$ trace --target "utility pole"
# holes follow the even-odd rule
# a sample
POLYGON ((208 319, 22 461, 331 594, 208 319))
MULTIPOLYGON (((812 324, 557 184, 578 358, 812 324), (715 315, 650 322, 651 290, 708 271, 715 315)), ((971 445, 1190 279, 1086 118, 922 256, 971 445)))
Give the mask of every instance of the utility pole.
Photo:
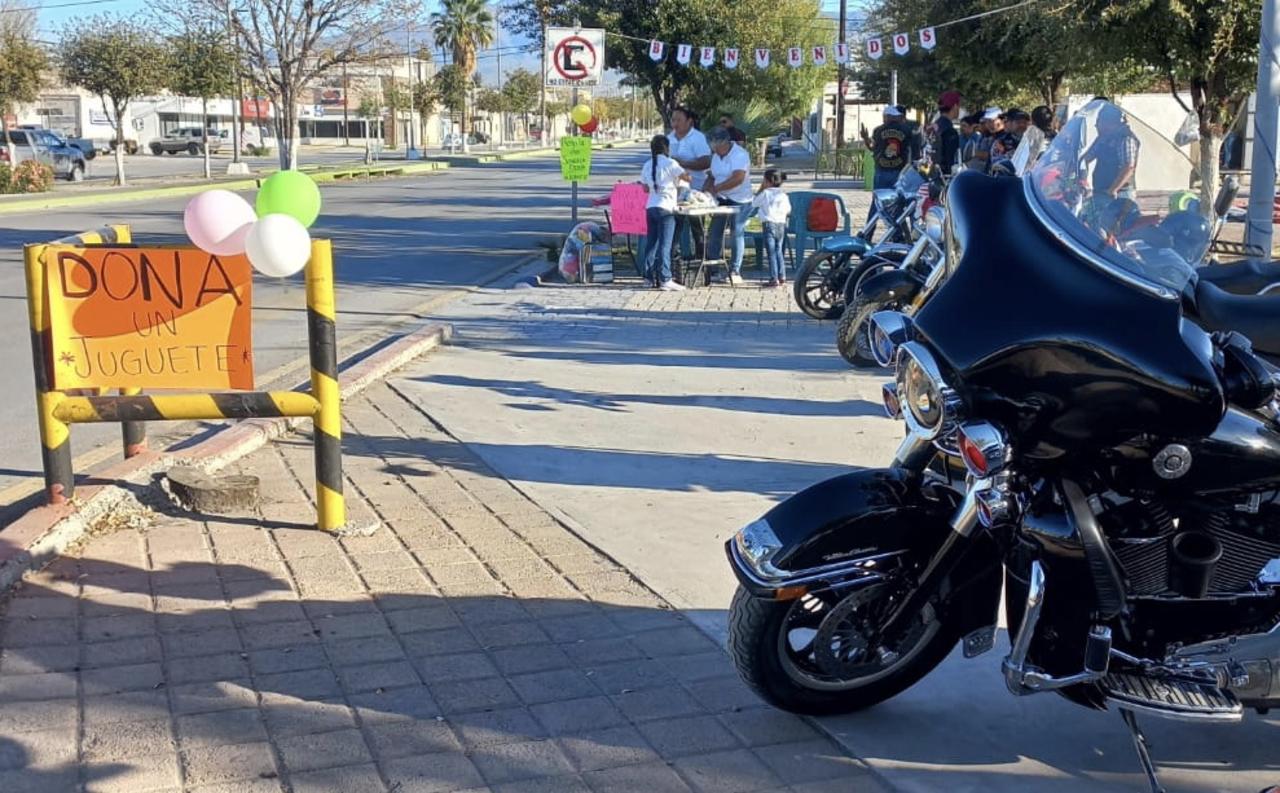
POLYGON ((541 64, 540 119, 540 146, 545 147, 549 145, 548 122, 546 109, 547 99, 546 79, 547 75, 547 27, 544 20, 542 31, 541 64))
POLYGON ((890 100, 890 105, 898 105, 898 73, 897 69, 893 69, 891 73, 890 100))
MULTIPOLYGON (((845 126, 844 95, 846 75, 846 63, 840 62, 837 71, 838 76, 835 103, 835 123, 836 145, 837 150, 844 146, 845 138, 845 126)), ((840 0, 838 39, 839 43, 847 45, 847 0, 840 0)))
POLYGON ((348 115, 349 99, 349 82, 347 68, 347 64, 344 63, 342 72, 343 94, 343 103, 342 107, 343 117, 343 125, 345 146, 350 146, 349 121, 348 115))
MULTIPOLYGON (((497 77, 497 89, 501 95, 503 84, 502 55, 500 18, 501 4, 494 4, 495 44, 497 77)), ((506 111, 502 109, 499 113, 500 143, 506 143, 506 111)))
POLYGON ((413 80, 412 20, 406 22, 406 82, 408 86, 408 102, 406 126, 406 139, 408 145, 406 151, 406 160, 416 160, 421 159, 421 153, 416 149, 413 116, 414 112, 413 93, 414 88, 413 80))
POLYGON ((1259 59, 1255 108, 1246 243, 1261 247, 1263 257, 1270 258, 1273 238, 1273 221, 1276 175, 1276 145, 1280 122, 1278 118, 1278 103, 1280 99, 1280 67, 1275 60, 1280 54, 1280 21, 1275 0, 1263 0, 1260 32, 1259 59))
POLYGON ((241 148, 243 144, 243 121, 240 117, 238 105, 243 103, 243 94, 241 89, 239 39, 232 15, 232 4, 227 2, 227 21, 228 35, 233 48, 234 66, 234 79, 237 85, 239 100, 232 99, 232 138, 233 158, 227 169, 228 175, 242 175, 248 173, 248 166, 241 161, 241 148))

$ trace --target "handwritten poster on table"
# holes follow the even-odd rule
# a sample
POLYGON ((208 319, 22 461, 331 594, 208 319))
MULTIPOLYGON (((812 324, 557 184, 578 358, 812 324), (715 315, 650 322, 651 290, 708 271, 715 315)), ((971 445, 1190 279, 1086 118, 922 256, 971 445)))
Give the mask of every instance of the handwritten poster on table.
POLYGON ((647 234, 646 204, 648 196, 641 185, 633 183, 619 183, 613 188, 610 199, 611 225, 613 233, 630 234, 647 234))
POLYGON ((139 387, 145 389, 253 389, 251 315, 252 268, 245 256, 220 257, 192 248, 89 248, 49 247, 45 253, 54 388, 58 389, 139 387))
POLYGON ((590 174, 591 152, 591 138, 583 136, 571 136, 560 138, 560 156, 563 180, 568 181, 586 181, 590 174))

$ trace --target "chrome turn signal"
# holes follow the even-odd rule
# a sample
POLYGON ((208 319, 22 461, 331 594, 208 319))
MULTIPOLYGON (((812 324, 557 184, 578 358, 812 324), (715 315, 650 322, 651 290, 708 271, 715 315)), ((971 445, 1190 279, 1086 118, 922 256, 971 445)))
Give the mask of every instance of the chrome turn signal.
POLYGON ((1007 465, 1010 457, 1010 448, 1005 433, 993 424, 983 421, 971 421, 962 423, 958 429, 958 448, 961 457, 969 472, 977 478, 985 478, 998 473, 1007 465))
POLYGON ((902 412, 901 403, 899 399, 897 386, 893 383, 887 383, 882 386, 882 401, 887 417, 895 419, 901 418, 902 412))

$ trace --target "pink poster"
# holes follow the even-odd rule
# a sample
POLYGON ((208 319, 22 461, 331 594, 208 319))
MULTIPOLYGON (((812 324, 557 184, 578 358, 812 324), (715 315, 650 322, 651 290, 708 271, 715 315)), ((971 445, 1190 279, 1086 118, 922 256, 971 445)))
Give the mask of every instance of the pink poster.
POLYGON ((619 234, 647 234, 646 207, 647 195, 643 187, 635 183, 618 183, 612 190, 610 203, 612 232, 619 234))

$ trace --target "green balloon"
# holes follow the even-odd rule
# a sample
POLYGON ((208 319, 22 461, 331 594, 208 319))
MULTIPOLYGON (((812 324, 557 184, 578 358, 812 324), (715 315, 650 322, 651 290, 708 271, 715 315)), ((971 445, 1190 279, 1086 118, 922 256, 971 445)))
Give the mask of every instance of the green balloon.
POLYGON ((292 216, 305 227, 310 227, 318 217, 321 205, 321 198, 319 190, 313 179, 307 175, 294 170, 286 170, 275 173, 262 183, 256 198, 256 212, 259 218, 272 214, 284 214, 292 216))

